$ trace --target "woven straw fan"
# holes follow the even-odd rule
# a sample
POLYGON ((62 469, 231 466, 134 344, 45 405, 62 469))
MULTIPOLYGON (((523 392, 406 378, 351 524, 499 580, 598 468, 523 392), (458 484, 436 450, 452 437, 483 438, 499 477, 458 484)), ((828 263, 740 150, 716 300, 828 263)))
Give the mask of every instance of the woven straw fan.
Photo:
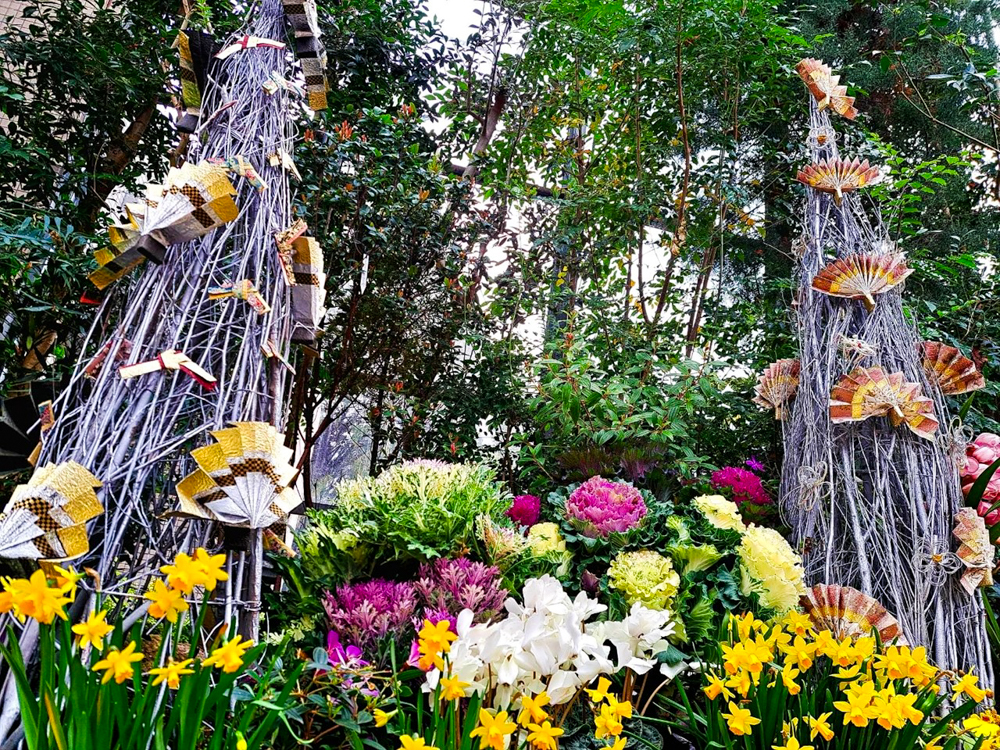
POLYGON ((973 391, 984 388, 986 384, 984 377, 977 369, 974 362, 963 355, 958 348, 938 342, 924 341, 918 345, 922 355, 923 368, 929 380, 937 385, 945 395, 954 395, 973 391))
POLYGON ((18 485, 0 516, 0 557, 9 558, 64 560, 77 557, 89 551, 86 522, 103 513, 103 508, 95 492, 102 483, 80 464, 70 461, 57 464, 50 463, 36 471, 26 484, 18 485))
POLYGON ((192 240, 236 218, 238 209, 233 198, 236 192, 229 178, 225 167, 204 161, 198 164, 186 163, 180 168, 171 169, 161 189, 148 191, 151 201, 137 246, 138 251, 154 262, 163 263, 167 246, 192 240))
POLYGON ((888 416, 893 426, 897 427, 904 423, 915 435, 931 440, 938 426, 934 413, 933 401, 922 395, 919 384, 905 382, 903 374, 899 372, 887 375, 881 367, 866 368, 860 367, 843 377, 832 390, 829 406, 831 422, 835 424, 863 421, 871 417, 888 416))
POLYGON ((800 363, 798 359, 782 359, 769 365, 759 377, 755 390, 754 402, 766 410, 773 409, 777 420, 782 420, 784 415, 784 407, 795 395, 799 383, 800 363))
POLYGON ((833 75, 831 69, 821 61, 813 58, 806 58, 799 61, 796 67, 797 72, 817 101, 820 112, 828 107, 845 117, 852 120, 857 116, 857 109, 853 106, 855 98, 846 95, 847 87, 839 84, 839 76, 833 75))
POLYGON ((217 442, 196 449, 191 452, 199 468, 176 484, 180 508, 169 515, 217 521, 228 526, 255 529, 265 528, 287 518, 288 513, 300 503, 298 493, 290 487, 299 472, 290 464, 293 452, 284 445, 284 435, 266 422, 236 422, 232 428, 211 432, 217 442))
POLYGON ((875 295, 882 294, 899 285, 914 271, 907 266, 904 253, 873 255, 853 254, 837 260, 823 268, 813 279, 812 288, 828 295, 850 299, 862 299, 870 312, 875 307, 875 295))
POLYGON ((828 584, 818 584, 809 589, 801 599, 800 604, 809 616, 817 630, 829 630, 838 639, 869 636, 877 632, 883 644, 905 645, 906 641, 898 620, 892 615, 875 599, 854 588, 828 584))
POLYGON ((874 182, 879 176, 879 168, 870 166, 867 160, 861 161, 856 158, 852 161, 838 159, 823 160, 817 163, 811 164, 798 171, 797 176, 798 181, 814 189, 831 194, 839 207, 842 203, 844 193, 851 192, 874 182))
POLYGON ((974 595, 976 588, 990 586, 994 583, 992 574, 994 550, 985 521, 974 508, 963 508, 956 513, 954 520, 956 524, 953 535, 960 543, 957 555, 966 568, 960 580, 962 586, 970 596, 974 595))

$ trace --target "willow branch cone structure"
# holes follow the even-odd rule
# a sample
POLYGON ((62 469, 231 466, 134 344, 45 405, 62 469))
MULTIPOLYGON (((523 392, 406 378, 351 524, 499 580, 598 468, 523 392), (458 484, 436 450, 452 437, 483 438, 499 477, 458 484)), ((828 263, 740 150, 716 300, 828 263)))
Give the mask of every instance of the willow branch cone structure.
MULTIPOLYGON (((993 678, 983 607, 977 590, 972 595, 959 584, 965 567, 955 554, 958 543, 953 537, 957 514, 964 506, 956 462, 964 455, 965 440, 957 420, 950 420, 944 394, 922 369, 918 332, 903 312, 903 286, 896 284, 867 299, 841 298, 814 288, 814 278, 833 261, 854 256, 892 256, 899 253, 879 215, 869 218, 858 191, 834 193, 808 187, 797 271, 798 286, 794 316, 799 344, 798 388, 782 422, 785 455, 780 490, 781 509, 802 554, 808 582, 851 586, 875 598, 899 619, 906 639, 913 645, 923 645, 940 668, 974 670, 987 685, 993 678), (914 416, 912 430, 885 415, 838 424, 831 417, 831 394, 844 377, 860 368, 898 374, 920 394, 923 413, 914 416)), ((811 97, 809 149, 813 164, 841 161, 829 114, 811 97)))
MULTIPOLYGON (((202 98, 200 127, 189 141, 188 162, 243 157, 267 185, 262 191, 238 174, 232 176, 239 213, 236 219, 196 240, 167 247, 163 264, 146 263, 112 288, 99 311, 70 384, 54 405, 56 424, 46 433, 38 465, 75 460, 103 482, 99 494, 106 511, 89 525, 90 553, 73 563, 98 572, 104 593, 129 613, 127 623, 135 622, 146 609, 127 592, 147 579, 178 552, 220 537, 213 523, 163 517, 177 507, 176 482, 195 466, 188 451, 211 442, 210 431, 222 429, 237 421, 268 422, 281 431, 289 382, 288 368, 284 364, 293 335, 293 297, 276 250, 275 235, 293 224, 288 171, 269 162, 269 155, 293 152, 294 136, 290 87, 267 92, 263 84, 287 73, 289 50, 259 45, 210 62, 202 98), (118 367, 153 360, 165 352, 179 352, 216 380, 208 387, 182 369, 163 369, 124 380, 118 367), (242 298, 211 299, 208 289, 249 278, 271 309, 261 314, 242 298), (90 361, 103 347, 104 361, 94 377, 90 361), (116 294, 128 297, 115 319, 116 294)), ((243 550, 228 548, 230 577, 225 590, 225 615, 238 618, 241 632, 256 638, 261 589, 261 529, 245 531, 243 550)), ((249 12, 243 34, 284 41, 286 18, 281 0, 263 0, 249 12)), ((10 737, 17 715, 17 697, 8 674, 4 685, 0 742, 10 737)), ((34 636, 29 623, 20 636, 30 651, 34 636)))

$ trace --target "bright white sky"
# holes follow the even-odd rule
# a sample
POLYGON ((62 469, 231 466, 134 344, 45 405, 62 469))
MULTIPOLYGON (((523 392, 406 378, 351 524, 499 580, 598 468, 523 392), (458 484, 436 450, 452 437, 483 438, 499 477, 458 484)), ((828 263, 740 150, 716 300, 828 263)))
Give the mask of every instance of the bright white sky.
POLYGON ((439 19, 442 29, 448 36, 464 41, 471 32, 471 27, 477 22, 478 18, 473 12, 477 8, 481 9, 484 4, 481 0, 428 0, 428 7, 431 14, 439 19))

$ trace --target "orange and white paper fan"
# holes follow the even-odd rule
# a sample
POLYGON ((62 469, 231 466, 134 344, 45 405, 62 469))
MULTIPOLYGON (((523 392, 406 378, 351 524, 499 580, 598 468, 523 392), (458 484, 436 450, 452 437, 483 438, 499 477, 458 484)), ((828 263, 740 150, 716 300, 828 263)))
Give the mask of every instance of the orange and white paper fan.
POLYGON ((983 517, 974 508, 963 508, 954 515, 956 526, 953 531, 953 536, 961 543, 956 554, 966 568, 959 582, 969 595, 973 595, 978 587, 987 587, 993 584, 992 569, 993 571, 994 548, 990 541, 990 536, 983 517))
POLYGON ((154 262, 163 263, 167 246, 198 238, 236 218, 239 212, 233 197, 236 193, 224 166, 203 161, 197 164, 185 163, 182 167, 171 169, 163 186, 146 192, 151 202, 135 249, 154 262))
POLYGON ((783 419, 785 405, 794 397, 799 384, 800 364, 799 359, 783 359, 769 365, 759 377, 755 390, 754 402, 766 410, 774 409, 776 420, 783 419))
POLYGON ((817 101, 820 112, 829 107, 841 115, 852 120, 857 116, 857 110, 853 105, 856 98, 847 96, 847 87, 839 84, 840 76, 832 74, 832 70, 820 60, 809 58, 804 58, 796 66, 797 72, 817 101))
POLYGON ((299 472, 290 464, 294 451, 284 446, 284 435, 266 422, 238 422, 231 428, 211 432, 217 442, 191 451, 199 468, 176 484, 180 508, 170 515, 217 521, 228 526, 257 529, 264 528, 283 520, 301 502, 298 493, 290 487, 299 472))
POLYGON ((825 294, 842 298, 863 300, 869 311, 875 307, 875 296, 886 292, 902 283, 914 271, 907 266, 904 253, 877 255, 853 254, 837 260, 823 268, 813 279, 812 288, 825 294))
POLYGON ((0 557, 9 558, 63 560, 80 556, 90 550, 85 523, 104 512, 94 489, 101 487, 101 482, 82 465, 70 461, 57 464, 50 463, 36 471, 26 484, 18 485, 0 516, 0 557))
POLYGON ((932 400, 922 395, 919 384, 906 382, 901 371, 888 376, 881 367, 866 368, 859 367, 843 377, 832 390, 829 408, 831 421, 835 424, 863 421, 871 417, 888 416, 893 426, 897 427, 904 423, 912 432, 926 439, 932 439, 938 425, 932 400))
POLYGON ((877 632, 883 644, 905 645, 906 641, 898 620, 886 610, 884 606, 875 599, 854 588, 828 584, 819 584, 812 587, 800 600, 800 604, 811 619, 816 630, 828 630, 838 639, 870 636, 877 632))
POLYGON ((971 359, 964 356, 958 348, 938 342, 924 341, 919 344, 924 370, 929 380, 937 385, 946 396, 964 393, 984 388, 987 383, 971 359))
POLYGON ((844 160, 825 160, 809 165, 797 173, 797 180, 812 188, 832 195, 838 207, 842 202, 844 193, 851 192, 871 184, 879 177, 879 168, 870 166, 867 160, 861 161, 856 158, 852 161, 844 160))

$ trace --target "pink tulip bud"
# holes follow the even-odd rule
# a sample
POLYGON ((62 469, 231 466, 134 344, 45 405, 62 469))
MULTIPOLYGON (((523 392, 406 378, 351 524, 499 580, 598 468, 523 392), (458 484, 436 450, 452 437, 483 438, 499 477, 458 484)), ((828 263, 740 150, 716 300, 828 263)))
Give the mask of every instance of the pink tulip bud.
POLYGON ((988 465, 996 461, 1000 453, 992 447, 988 446, 978 446, 971 454, 974 459, 983 464, 988 465))
POLYGON ((985 522, 987 526, 991 526, 1000 521, 1000 509, 989 511, 995 501, 984 501, 979 503, 978 510, 979 515, 984 517, 985 522))
POLYGON ((982 433, 974 440, 974 444, 980 446, 986 446, 996 448, 1000 448, 1000 436, 990 433, 982 433))

